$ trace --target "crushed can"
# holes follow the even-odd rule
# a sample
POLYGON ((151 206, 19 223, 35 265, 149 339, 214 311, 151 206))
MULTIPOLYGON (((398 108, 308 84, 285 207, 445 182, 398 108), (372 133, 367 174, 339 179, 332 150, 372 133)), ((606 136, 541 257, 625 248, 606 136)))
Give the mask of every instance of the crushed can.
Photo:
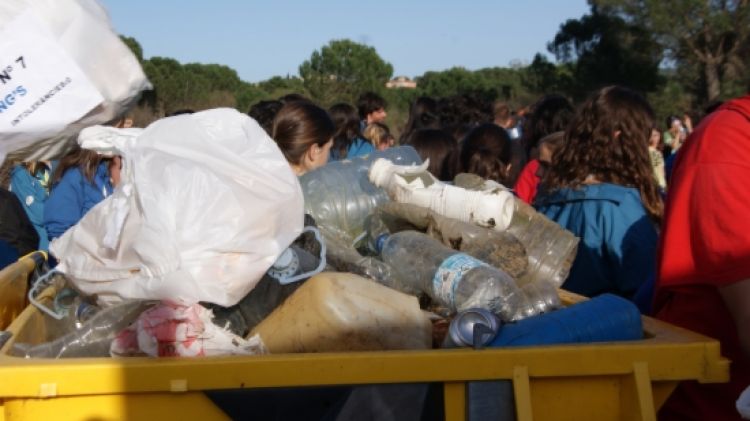
POLYGON ((451 322, 442 345, 443 348, 467 347, 472 347, 476 349, 480 349, 490 343, 497 335, 500 329, 501 323, 498 317, 490 311, 482 308, 472 308, 460 312, 455 316, 451 322))

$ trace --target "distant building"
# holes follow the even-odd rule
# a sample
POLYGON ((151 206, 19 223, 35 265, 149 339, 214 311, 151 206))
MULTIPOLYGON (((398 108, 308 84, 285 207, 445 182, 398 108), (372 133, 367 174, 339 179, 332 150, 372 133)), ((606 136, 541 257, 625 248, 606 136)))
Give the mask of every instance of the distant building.
POLYGON ((409 78, 405 76, 399 76, 394 78, 386 83, 386 88, 392 89, 395 88, 414 89, 417 87, 417 83, 409 78))

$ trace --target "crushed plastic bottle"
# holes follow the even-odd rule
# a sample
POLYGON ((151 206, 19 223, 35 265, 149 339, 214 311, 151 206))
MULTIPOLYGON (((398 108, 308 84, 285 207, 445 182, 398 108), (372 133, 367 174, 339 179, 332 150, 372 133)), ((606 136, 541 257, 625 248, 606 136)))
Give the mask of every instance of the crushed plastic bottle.
POLYGON ((394 280, 394 287, 408 293, 418 290, 430 296, 434 303, 446 307, 452 311, 459 311, 470 308, 484 308, 498 315, 503 322, 519 320, 559 306, 559 299, 555 289, 550 284, 546 290, 530 287, 523 291, 508 274, 468 255, 456 251, 421 233, 413 231, 404 231, 389 236, 382 242, 381 259, 391 267, 394 280))
MULTIPOLYGON (((518 198, 514 198, 512 216, 508 225, 506 231, 516 237, 525 247, 528 258, 528 268, 525 275, 519 278, 519 284, 533 283, 539 280, 545 280, 550 282, 556 287, 560 287, 567 278, 576 255, 579 240, 576 236, 542 214, 518 198)), ((457 175, 454 181, 455 185, 471 190, 491 192, 505 189, 505 187, 490 180, 485 180, 478 176, 466 173, 457 175)))
POLYGON ((422 160, 416 151, 408 145, 371 153, 367 156, 333 162, 301 176, 299 180, 304 194, 305 211, 314 218, 318 226, 350 243, 364 231, 364 221, 374 208, 389 200, 386 192, 372 184, 367 176, 372 162, 381 158, 400 165, 422 164, 422 160))
POLYGON ((128 326, 144 311, 155 302, 143 301, 127 301, 120 304, 102 309, 85 322, 78 328, 50 342, 34 344, 15 343, 11 351, 11 355, 29 358, 60 358, 83 357, 109 357, 110 344, 119 332, 128 326))

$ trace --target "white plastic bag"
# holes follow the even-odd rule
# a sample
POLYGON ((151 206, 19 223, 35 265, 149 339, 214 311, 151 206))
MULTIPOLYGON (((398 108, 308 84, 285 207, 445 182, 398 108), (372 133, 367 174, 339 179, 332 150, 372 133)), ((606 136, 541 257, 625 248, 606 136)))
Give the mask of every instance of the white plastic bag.
POLYGON ((12 159, 39 160, 59 157, 72 145, 78 132, 85 127, 110 121, 121 114, 136 101, 141 91, 151 87, 136 58, 112 28, 106 12, 96 0, 3 0, 0 4, 0 121, 0 163, 7 156, 12 159))
POLYGON ((198 113, 161 119, 142 131, 98 126, 86 129, 81 133, 80 142, 83 147, 108 151, 118 150, 123 156, 122 183, 113 194, 97 205, 76 225, 50 244, 50 250, 60 261, 57 269, 66 274, 82 293, 95 294, 103 305, 125 298, 144 299, 169 299, 190 303, 205 301, 224 306, 234 305, 252 289, 278 257, 302 231, 304 215, 302 191, 296 177, 276 144, 254 120, 234 109, 215 109, 198 113))

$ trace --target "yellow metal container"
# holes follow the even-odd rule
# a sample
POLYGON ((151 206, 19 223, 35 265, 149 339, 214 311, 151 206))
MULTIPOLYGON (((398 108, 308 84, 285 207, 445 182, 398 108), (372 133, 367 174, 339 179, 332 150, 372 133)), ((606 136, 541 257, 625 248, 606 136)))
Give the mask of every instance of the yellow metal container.
POLYGON ((27 284, 29 276, 34 270, 36 266, 46 260, 46 254, 43 252, 34 252, 20 259, 15 263, 3 269, 0 273, 0 330, 5 329, 11 322, 24 308, 26 304, 27 284))
MULTIPOLYGON (((466 382, 474 380, 509 379, 513 381, 518 420, 655 420, 655 414, 679 381, 723 382, 728 380, 729 362, 720 356, 719 344, 715 340, 648 318, 643 318, 646 339, 630 342, 544 346, 506 349, 406 351, 272 355, 251 357, 163 358, 35 360, 12 357, 7 353, 14 342, 38 343, 45 339, 43 317, 36 308, 27 307, 8 329, 14 334, 0 352, 0 420, 75 419, 226 419, 225 415, 201 392, 208 390, 294 386, 434 382, 444 382, 446 419, 459 420, 466 418, 466 382)), ((563 292, 563 300, 569 303, 582 298, 563 292)))

